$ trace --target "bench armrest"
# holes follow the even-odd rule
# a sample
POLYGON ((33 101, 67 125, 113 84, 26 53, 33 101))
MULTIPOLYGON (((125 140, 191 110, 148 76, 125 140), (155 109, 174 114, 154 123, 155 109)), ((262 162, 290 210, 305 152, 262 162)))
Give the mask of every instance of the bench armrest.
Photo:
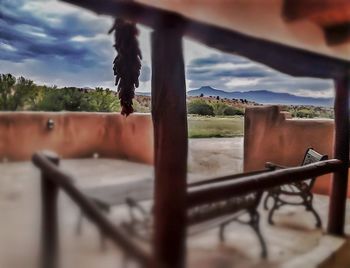
POLYGON ((269 171, 271 170, 264 169, 262 170, 253 171, 251 172, 241 173, 229 175, 218 177, 210 178, 203 180, 198 181, 196 182, 188 183, 187 186, 189 188, 198 186, 207 185, 213 183, 221 182, 226 181, 243 178, 249 176, 256 175, 262 173, 264 173, 269 171))
POLYGON ((283 169, 288 168, 287 166, 281 165, 271 162, 266 162, 265 164, 265 168, 270 169, 268 170, 283 169))

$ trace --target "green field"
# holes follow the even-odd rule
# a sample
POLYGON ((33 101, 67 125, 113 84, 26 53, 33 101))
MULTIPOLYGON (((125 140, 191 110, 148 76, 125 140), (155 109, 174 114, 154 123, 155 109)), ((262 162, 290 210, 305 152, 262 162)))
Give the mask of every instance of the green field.
POLYGON ((242 116, 222 117, 215 117, 195 116, 191 116, 188 118, 189 132, 189 138, 198 138, 221 137, 232 137, 243 136, 243 129, 244 119, 242 116))

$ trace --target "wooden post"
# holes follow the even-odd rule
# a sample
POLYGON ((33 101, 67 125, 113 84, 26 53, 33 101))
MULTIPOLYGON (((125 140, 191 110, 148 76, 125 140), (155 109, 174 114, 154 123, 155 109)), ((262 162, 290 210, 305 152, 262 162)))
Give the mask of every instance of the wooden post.
MULTIPOLYGON (((54 268, 58 267, 58 228, 57 209, 57 205, 58 189, 57 185, 49 179, 45 173, 42 173, 41 184, 41 193, 42 213, 41 236, 41 268, 54 268)), ((45 152, 45 156, 53 163, 57 165, 59 164, 59 160, 58 156, 53 153, 45 152)))
POLYGON ((349 100, 350 80, 348 74, 345 74, 342 78, 335 80, 335 101, 334 105, 335 123, 334 157, 344 162, 343 168, 339 171, 334 173, 332 181, 330 199, 328 223, 328 232, 337 235, 343 235, 344 231, 344 227, 346 207, 346 203, 348 179, 349 153, 349 100))
POLYGON ((154 127, 155 153, 155 215, 154 246, 155 258, 160 267, 173 268, 184 267, 185 257, 186 215, 186 185, 187 163, 187 152, 188 146, 187 131, 186 93, 184 63, 182 48, 182 33, 177 27, 165 27, 155 30, 152 34, 152 112, 154 127))

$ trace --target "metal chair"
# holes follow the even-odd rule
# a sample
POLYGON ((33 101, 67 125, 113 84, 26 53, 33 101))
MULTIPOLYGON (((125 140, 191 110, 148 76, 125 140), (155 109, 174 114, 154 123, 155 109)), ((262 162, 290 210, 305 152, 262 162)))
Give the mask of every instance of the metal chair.
MULTIPOLYGON (((304 206, 306 210, 311 212, 314 216, 316 220, 316 227, 319 228, 322 226, 321 220, 318 214, 315 210, 313 206, 313 196, 312 189, 314 184, 317 177, 313 177, 315 178, 310 178, 301 182, 296 182, 278 187, 276 187, 267 192, 264 202, 264 208, 268 211, 268 203, 269 199, 273 199, 273 205, 269 212, 268 221, 270 224, 274 224, 273 218, 274 212, 282 206, 286 205, 299 206, 304 206), (293 201, 291 197, 298 197, 299 200, 293 201)), ((328 159, 328 155, 322 155, 314 150, 313 148, 308 148, 301 164, 302 166, 305 165, 328 159)), ((265 163, 265 167, 271 170, 282 169, 287 167, 283 166, 269 162, 265 163)))

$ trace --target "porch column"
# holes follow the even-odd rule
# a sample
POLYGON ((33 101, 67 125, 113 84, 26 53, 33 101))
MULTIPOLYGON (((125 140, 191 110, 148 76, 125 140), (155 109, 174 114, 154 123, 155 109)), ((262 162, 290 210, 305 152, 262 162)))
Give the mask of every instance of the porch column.
POLYGON ((344 233, 345 214, 348 180, 349 152, 349 100, 350 80, 349 78, 350 72, 344 74, 344 76, 335 80, 335 99, 334 108, 335 124, 334 147, 334 157, 343 161, 344 165, 342 169, 334 173, 332 181, 328 219, 328 232, 337 235, 343 235, 344 233))
POLYGON ((179 268, 184 267, 185 257, 186 213, 186 185, 187 163, 187 152, 188 148, 187 129, 186 93, 184 63, 182 48, 182 32, 174 26, 163 26, 152 33, 152 113, 154 128, 155 154, 155 213, 154 248, 155 256, 162 268, 179 268))

